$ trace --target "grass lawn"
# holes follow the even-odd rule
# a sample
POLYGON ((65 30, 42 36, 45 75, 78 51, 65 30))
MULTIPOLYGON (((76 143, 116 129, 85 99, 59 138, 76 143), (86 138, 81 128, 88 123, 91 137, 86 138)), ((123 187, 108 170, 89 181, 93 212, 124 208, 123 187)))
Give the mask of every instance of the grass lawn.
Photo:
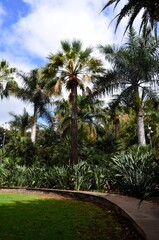
POLYGON ((76 240, 81 239, 85 240, 87 239, 94 240, 92 239, 103 240, 120 240, 129 239, 131 240, 140 239, 136 237, 131 238, 125 230, 117 220, 117 219, 110 214, 110 211, 106 211, 98 206, 92 203, 83 202, 75 200, 45 198, 45 196, 40 196, 28 194, 22 194, 0 193, 0 240, 76 240))

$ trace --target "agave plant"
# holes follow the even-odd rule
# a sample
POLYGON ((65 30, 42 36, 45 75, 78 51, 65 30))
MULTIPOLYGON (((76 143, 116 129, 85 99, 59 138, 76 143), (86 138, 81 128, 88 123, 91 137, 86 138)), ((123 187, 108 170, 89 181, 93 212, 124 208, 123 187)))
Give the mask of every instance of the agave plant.
POLYGON ((79 189, 86 190, 86 189, 89 190, 91 188, 92 184, 92 171, 90 166, 87 162, 81 161, 79 163, 73 166, 73 173, 72 180, 74 184, 74 189, 77 190, 81 190, 79 189))
POLYGON ((95 186, 94 186, 97 191, 104 190, 109 191, 109 187, 110 188, 108 179, 106 169, 102 167, 97 166, 96 164, 94 167, 93 165, 93 173, 95 184, 95 186))
POLYGON ((26 182, 25 175, 26 167, 24 166, 20 166, 16 164, 11 163, 8 163, 1 165, 0 172, 0 185, 3 186, 10 186, 8 187, 15 186, 25 186, 26 182))
POLYGON ((48 171, 46 178, 47 183, 47 187, 49 187, 59 189, 69 189, 70 187, 70 178, 71 176, 70 171, 68 166, 64 166, 58 167, 59 166, 55 166, 49 170, 48 171))
POLYGON ((120 191, 125 193, 130 194, 136 197, 142 197, 145 193, 155 189, 157 187, 157 183, 156 179, 158 174, 158 169, 159 171, 157 164, 154 160, 154 153, 147 147, 135 146, 113 157, 112 158, 112 166, 114 173, 113 182, 114 180, 114 186, 120 191))

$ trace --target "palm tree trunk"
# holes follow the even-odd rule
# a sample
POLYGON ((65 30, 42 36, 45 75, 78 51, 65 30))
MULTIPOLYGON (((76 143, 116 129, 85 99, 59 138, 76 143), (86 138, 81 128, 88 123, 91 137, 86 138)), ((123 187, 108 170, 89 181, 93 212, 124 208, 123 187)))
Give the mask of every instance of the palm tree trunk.
POLYGON ((115 133, 115 138, 118 138, 119 134, 119 115, 116 114, 114 119, 115 133))
POLYGON ((146 145, 145 131, 144 127, 144 123, 143 110, 141 109, 137 111, 136 114, 137 128, 138 144, 141 145, 146 145))
POLYGON ((37 123, 37 114, 35 111, 33 119, 33 124, 31 130, 31 141, 35 144, 36 139, 36 135, 37 123))
POLYGON ((78 128, 77 125, 77 85, 75 84, 73 84, 71 88, 71 99, 72 107, 71 124, 71 142, 70 159, 70 165, 73 165, 78 163, 77 144, 78 146, 77 137, 78 128))

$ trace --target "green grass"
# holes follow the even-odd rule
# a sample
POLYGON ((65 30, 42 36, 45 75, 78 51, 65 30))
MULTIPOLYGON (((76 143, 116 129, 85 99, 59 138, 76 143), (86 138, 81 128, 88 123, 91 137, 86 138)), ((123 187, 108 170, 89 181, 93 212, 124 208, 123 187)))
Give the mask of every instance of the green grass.
POLYGON ((27 194, 20 194, 0 193, 0 240, 70 240, 87 239, 94 240, 92 239, 105 240, 110 239, 114 240, 123 239, 124 231, 121 226, 110 214, 105 212, 103 209, 92 203, 88 203, 75 200, 56 199, 27 194))

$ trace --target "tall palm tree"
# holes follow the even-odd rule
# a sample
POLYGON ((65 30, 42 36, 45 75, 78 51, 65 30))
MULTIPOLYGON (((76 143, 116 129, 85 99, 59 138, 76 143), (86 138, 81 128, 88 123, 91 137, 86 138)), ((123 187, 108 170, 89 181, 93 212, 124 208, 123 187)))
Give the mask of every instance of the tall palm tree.
POLYGON ((23 136, 21 137, 25 136, 26 132, 26 130, 28 130, 31 126, 32 119, 30 115, 28 113, 24 107, 23 113, 22 115, 18 115, 14 113, 11 112, 9 113, 13 118, 14 119, 9 122, 10 123, 10 127, 13 129, 18 129, 20 132, 20 136, 23 136))
POLYGON ((50 105, 50 98, 45 88, 45 84, 42 80, 40 76, 40 72, 38 69, 34 69, 27 74, 23 73, 18 73, 18 75, 22 78, 23 82, 23 86, 18 89, 16 96, 24 101, 32 104, 33 106, 33 121, 31 133, 31 139, 34 144, 36 140, 36 136, 37 122, 38 117, 42 117, 49 121, 51 121, 51 116, 48 111, 47 106, 49 103, 50 105))
POLYGON ((79 87, 84 91, 84 80, 89 81, 96 76, 94 75, 97 74, 103 70, 102 67, 101 61, 91 56, 93 49, 90 47, 82 51, 82 42, 78 40, 73 40, 72 42, 66 41, 61 41, 61 50, 56 54, 50 54, 49 58, 49 63, 45 67, 43 72, 45 77, 50 80, 48 84, 49 89, 55 94, 61 92, 61 84, 67 88, 70 92, 71 110, 71 139, 70 162, 71 165, 78 163, 77 144, 77 88, 79 87))
MULTIPOLYGON (((149 24, 154 31, 157 36, 157 25, 159 21, 159 1, 157 0, 128 0, 126 4, 121 8, 120 12, 116 15, 114 19, 117 18, 116 26, 116 30, 121 21, 125 16, 129 16, 129 20, 125 30, 125 33, 130 26, 131 28, 133 24, 135 19, 139 13, 143 10, 141 23, 140 27, 140 31, 143 29, 145 33, 145 31, 148 25, 149 24)), ((103 11, 109 7, 110 5, 114 5, 114 9, 115 8, 123 1, 119 0, 109 0, 105 5, 102 10, 103 11)))
POLYGON ((118 91, 114 103, 115 107, 116 106, 122 103, 127 105, 133 108, 136 114, 136 115, 138 142, 141 146, 146 144, 144 127, 144 115, 143 110, 144 104, 144 100, 149 98, 155 100, 153 101, 158 101, 157 96, 152 87, 159 81, 159 72, 158 63, 159 57, 158 52, 159 42, 156 42, 149 31, 147 32, 147 36, 137 36, 136 32, 132 29, 129 33, 128 37, 128 41, 122 47, 118 48, 114 46, 106 45, 108 46, 100 46, 100 51, 104 54, 106 59, 112 64, 112 68, 107 71, 104 77, 99 78, 96 82, 96 89, 95 91, 97 95, 105 93, 114 94, 116 90, 118 91))

